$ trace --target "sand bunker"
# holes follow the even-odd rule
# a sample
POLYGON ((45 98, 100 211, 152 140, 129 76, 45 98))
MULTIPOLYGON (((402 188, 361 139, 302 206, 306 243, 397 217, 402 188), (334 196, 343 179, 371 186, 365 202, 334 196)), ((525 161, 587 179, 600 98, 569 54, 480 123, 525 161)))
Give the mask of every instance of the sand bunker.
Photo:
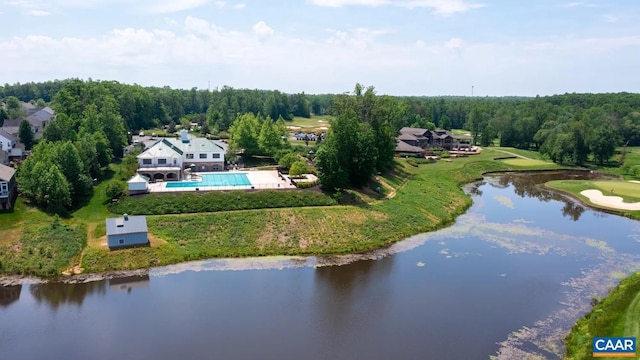
POLYGON ((586 197, 594 204, 616 209, 627 210, 640 210, 640 202, 632 203, 625 203, 620 196, 608 196, 604 195, 600 190, 585 190, 580 193, 586 197))

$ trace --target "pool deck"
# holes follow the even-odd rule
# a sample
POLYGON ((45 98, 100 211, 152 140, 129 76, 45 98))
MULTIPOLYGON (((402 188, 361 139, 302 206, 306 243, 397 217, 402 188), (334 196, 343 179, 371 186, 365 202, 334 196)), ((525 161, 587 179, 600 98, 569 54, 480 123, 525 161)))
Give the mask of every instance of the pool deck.
MULTIPOLYGON (((231 190, 242 190, 257 189, 294 189, 297 187, 291 183, 285 174, 285 180, 281 179, 278 174, 277 170, 260 170, 240 171, 232 170, 223 172, 199 172, 198 175, 211 174, 235 174, 244 173, 252 185, 218 186, 198 186, 198 191, 231 190)), ((148 183, 150 193, 167 192, 177 192, 196 191, 196 187, 177 187, 167 188, 167 182, 148 183)))

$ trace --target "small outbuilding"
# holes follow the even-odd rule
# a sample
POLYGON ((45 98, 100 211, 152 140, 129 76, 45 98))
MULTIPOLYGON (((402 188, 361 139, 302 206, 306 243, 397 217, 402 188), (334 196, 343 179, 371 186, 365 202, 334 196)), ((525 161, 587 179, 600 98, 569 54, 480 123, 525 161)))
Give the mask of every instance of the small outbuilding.
POLYGON ((110 249, 147 245, 149 244, 147 223, 145 216, 130 216, 124 213, 124 216, 120 218, 110 218, 106 219, 107 242, 110 249))
POLYGON ((137 174, 131 178, 128 182, 128 189, 130 193, 133 193, 148 192, 148 187, 149 179, 139 174, 137 174))

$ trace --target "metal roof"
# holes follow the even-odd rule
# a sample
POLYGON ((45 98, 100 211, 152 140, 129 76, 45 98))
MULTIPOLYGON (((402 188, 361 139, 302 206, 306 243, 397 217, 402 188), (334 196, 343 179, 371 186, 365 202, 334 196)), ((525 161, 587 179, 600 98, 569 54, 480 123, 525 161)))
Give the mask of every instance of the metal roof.
POLYGON ((146 216, 128 216, 128 220, 124 220, 124 217, 116 218, 106 218, 106 225, 107 235, 120 235, 138 233, 145 233, 148 231, 146 219, 146 216), (123 226, 117 226, 121 224, 123 226))
POLYGON ((13 176, 15 175, 16 169, 13 168, 2 164, 0 164, 0 180, 6 181, 10 181, 13 176))

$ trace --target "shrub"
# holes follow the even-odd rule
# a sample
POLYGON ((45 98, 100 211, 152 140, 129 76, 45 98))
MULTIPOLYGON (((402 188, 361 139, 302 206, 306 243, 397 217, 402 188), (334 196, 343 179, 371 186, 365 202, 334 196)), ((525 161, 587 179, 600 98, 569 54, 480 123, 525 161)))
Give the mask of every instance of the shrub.
POLYGON ((300 161, 301 159, 300 155, 296 153, 290 152, 280 158, 278 164, 280 168, 285 170, 289 170, 294 163, 300 161))
POLYGON ((112 180, 107 183, 107 184, 105 188, 105 195, 111 199, 114 199, 122 197, 126 189, 126 184, 122 181, 116 180, 112 180))
POLYGON ((290 168, 289 173, 291 176, 298 176, 304 174, 309 173, 309 168, 305 162, 301 161, 297 161, 292 164, 290 168))

